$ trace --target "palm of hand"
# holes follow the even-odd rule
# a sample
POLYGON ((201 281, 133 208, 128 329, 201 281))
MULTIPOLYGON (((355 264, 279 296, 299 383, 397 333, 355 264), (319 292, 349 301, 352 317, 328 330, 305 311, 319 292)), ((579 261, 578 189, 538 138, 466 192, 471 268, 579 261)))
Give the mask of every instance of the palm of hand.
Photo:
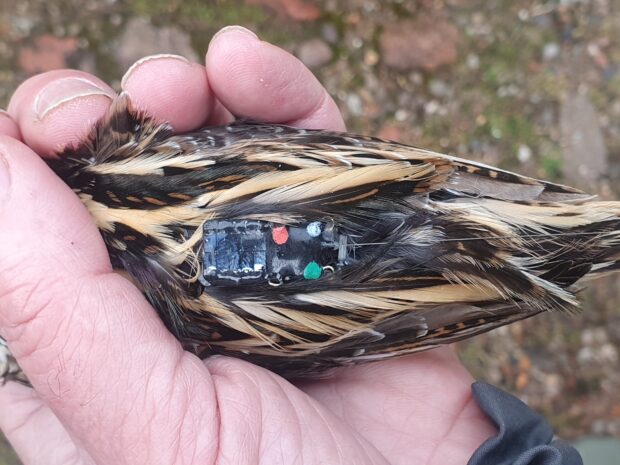
MULTIPOLYGON (((239 464, 340 463, 463 464, 483 440, 495 431, 470 397, 471 378, 448 348, 400 359, 339 370, 332 378, 293 384, 265 370, 238 360, 216 357, 202 362, 179 348, 134 287, 112 273, 98 233, 72 193, 56 179, 20 139, 42 156, 79 139, 109 104, 110 88, 93 76, 73 71, 58 71, 31 78, 13 96, 9 110, 11 118, 0 118, 0 132, 13 137, 1 139, 0 151, 8 160, 12 190, 0 213, 0 224, 11 225, 0 233, 0 327, 38 393, 13 384, 0 389, 0 425, 26 463, 232 463, 239 464), (74 97, 44 111, 37 107, 54 93, 85 82, 95 83, 89 92, 79 88, 74 97), (35 241, 37 228, 50 232, 50 238, 33 254, 29 245, 35 241), (47 282, 33 280, 33 276, 53 277, 47 282), (34 271, 23 264, 38 263, 34 271), (46 293, 36 291, 44 282, 46 293)), ((242 31, 230 30, 214 39, 207 55, 207 69, 169 57, 141 62, 122 82, 134 102, 154 116, 170 121, 180 131, 206 123, 219 124, 230 118, 230 111, 242 116, 309 127, 344 128, 336 106, 312 75, 288 54, 242 31)))
POLYGON ((471 398, 469 389, 470 377, 449 349, 440 349, 433 352, 386 362, 354 367, 338 371, 332 379, 303 382, 296 387, 271 373, 240 361, 220 358, 208 361, 207 366, 215 380, 215 388, 220 396, 219 403, 220 419, 226 436, 220 450, 225 463, 313 463, 397 463, 452 464, 463 463, 492 431, 471 398))

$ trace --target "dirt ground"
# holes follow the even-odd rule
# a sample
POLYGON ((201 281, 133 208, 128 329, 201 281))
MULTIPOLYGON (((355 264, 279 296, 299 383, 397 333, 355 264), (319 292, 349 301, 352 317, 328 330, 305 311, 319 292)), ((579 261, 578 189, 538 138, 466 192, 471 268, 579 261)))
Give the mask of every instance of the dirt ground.
MULTIPOLYGON (((96 73, 118 88, 122 74, 136 58, 155 52, 176 52, 200 61, 212 34, 226 24, 241 24, 254 30, 261 36, 291 51, 311 67, 339 104, 351 131, 375 135, 478 160, 534 176, 575 185, 607 199, 620 197, 620 0, 418 0, 239 0, 233 1, 113 0, 4 0, 0 6, 0 106, 5 106, 13 90, 26 77, 49 69, 73 67, 96 73)), ((550 314, 507 327, 459 345, 462 360, 476 376, 516 394, 548 418, 560 436, 571 439, 592 435, 620 437, 620 279, 601 280, 582 292, 583 311, 577 315, 550 314)), ((0 465, 17 463, 10 451, 0 447, 0 465)))

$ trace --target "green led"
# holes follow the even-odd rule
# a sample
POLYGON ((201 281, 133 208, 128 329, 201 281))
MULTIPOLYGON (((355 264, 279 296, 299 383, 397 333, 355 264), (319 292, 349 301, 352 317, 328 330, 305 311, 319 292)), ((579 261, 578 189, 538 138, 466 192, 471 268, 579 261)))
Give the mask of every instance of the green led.
POLYGON ((308 280, 314 280, 320 278, 322 273, 322 269, 319 264, 314 261, 311 261, 305 268, 303 274, 304 278, 308 280))

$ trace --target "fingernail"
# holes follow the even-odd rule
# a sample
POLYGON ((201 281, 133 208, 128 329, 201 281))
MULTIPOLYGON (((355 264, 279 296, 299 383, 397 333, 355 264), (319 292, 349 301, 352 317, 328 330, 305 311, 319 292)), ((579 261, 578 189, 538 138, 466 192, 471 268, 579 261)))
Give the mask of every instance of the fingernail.
POLYGON ((252 31, 242 26, 238 25, 230 25, 226 26, 215 33, 211 40, 211 43, 217 37, 225 33, 235 31, 239 33, 245 34, 253 38, 258 39, 258 36, 252 31))
POLYGON ((181 61, 187 64, 191 64, 191 62, 186 58, 182 56, 174 54, 157 54, 144 57, 132 64, 122 78, 121 83, 121 88, 124 88, 125 84, 127 80, 135 71, 138 68, 145 63, 160 60, 172 59, 181 61))
POLYGON ((34 111, 38 118, 42 119, 53 110, 67 103, 76 99, 91 96, 104 96, 113 99, 114 93, 84 78, 74 77, 70 77, 57 80, 50 83, 43 88, 36 97, 34 103, 34 111))
POLYGON ((10 191, 10 186, 11 182, 9 166, 8 162, 3 154, 0 150, 0 205, 7 199, 10 191))

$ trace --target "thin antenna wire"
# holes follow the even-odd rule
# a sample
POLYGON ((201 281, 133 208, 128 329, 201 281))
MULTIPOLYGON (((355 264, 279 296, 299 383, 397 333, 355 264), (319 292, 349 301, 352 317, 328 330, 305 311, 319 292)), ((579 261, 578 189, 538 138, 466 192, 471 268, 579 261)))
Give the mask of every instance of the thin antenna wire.
MULTIPOLYGON (((527 234, 519 235, 521 234, 498 236, 487 236, 440 239, 439 242, 455 242, 464 241, 487 240, 507 239, 516 238, 550 238, 564 236, 601 236, 606 234, 605 232, 576 232, 572 233, 563 233, 547 234, 543 233, 537 234, 527 234)), ((411 242, 370 242, 366 243, 359 243, 349 244, 348 246, 353 247, 362 246, 395 244, 404 243, 411 244, 411 242)), ((608 231, 607 234, 613 234, 616 231, 608 231)))

